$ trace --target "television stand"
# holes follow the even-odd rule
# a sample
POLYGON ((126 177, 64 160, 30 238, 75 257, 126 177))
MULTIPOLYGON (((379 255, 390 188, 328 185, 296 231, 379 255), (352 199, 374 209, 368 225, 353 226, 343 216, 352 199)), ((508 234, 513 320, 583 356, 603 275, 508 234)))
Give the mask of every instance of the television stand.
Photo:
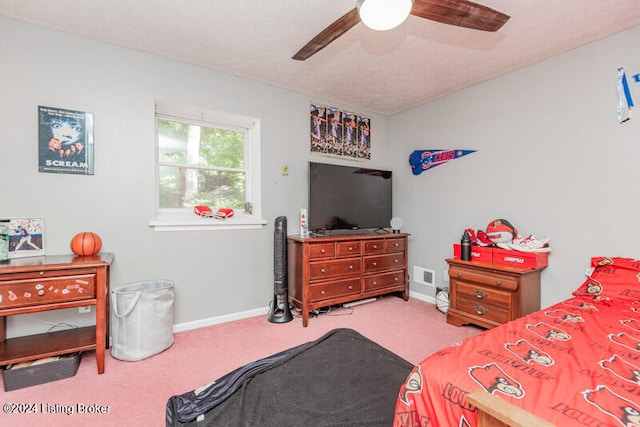
POLYGON ((309 237, 288 236, 288 267, 289 295, 293 303, 301 309, 303 326, 308 326, 309 312, 324 307, 346 303, 392 293, 401 292, 405 301, 409 299, 408 289, 407 244, 409 233, 383 234, 368 232, 309 237))

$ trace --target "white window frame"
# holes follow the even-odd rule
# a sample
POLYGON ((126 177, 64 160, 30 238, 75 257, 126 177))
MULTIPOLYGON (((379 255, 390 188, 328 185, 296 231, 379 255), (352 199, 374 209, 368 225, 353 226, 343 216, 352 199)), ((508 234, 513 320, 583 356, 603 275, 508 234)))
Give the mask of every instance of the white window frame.
POLYGON ((262 228, 267 222, 262 217, 261 192, 260 149, 260 119, 231 113, 201 109, 196 107, 186 106, 164 101, 156 101, 155 114, 156 131, 154 140, 155 148, 155 217, 148 224, 157 231, 165 231, 251 229, 262 228), (246 185, 245 194, 246 200, 252 203, 252 214, 245 213, 243 209, 235 209, 233 217, 223 220, 199 217, 190 209, 163 209, 159 207, 160 182, 159 177, 159 163, 158 120, 169 120, 194 124, 209 127, 216 127, 233 130, 240 130, 246 132, 245 151, 246 185))

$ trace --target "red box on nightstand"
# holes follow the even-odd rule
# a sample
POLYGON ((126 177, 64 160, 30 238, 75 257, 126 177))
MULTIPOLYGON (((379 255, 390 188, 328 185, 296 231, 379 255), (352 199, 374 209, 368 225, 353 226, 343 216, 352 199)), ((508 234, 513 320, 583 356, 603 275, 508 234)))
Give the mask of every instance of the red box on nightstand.
MULTIPOLYGON (((493 252, 494 248, 475 245, 471 246, 471 261, 491 264, 493 261, 493 252)), ((454 252, 454 258, 460 259, 461 255, 461 244, 453 244, 454 252)))
POLYGON ((502 265, 520 268, 543 268, 548 266, 548 257, 549 253, 533 253, 510 250, 506 250, 498 248, 493 248, 493 264, 502 265))

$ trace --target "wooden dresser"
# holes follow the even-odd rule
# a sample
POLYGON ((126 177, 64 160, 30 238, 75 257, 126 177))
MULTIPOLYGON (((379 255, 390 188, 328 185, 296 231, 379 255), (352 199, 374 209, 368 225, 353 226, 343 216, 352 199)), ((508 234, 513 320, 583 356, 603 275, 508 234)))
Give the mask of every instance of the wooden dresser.
POLYGON ((101 253, 93 256, 78 257, 73 255, 47 256, 14 259, 0 262, 0 365, 4 365, 34 360, 46 357, 95 349, 98 373, 104 373, 104 362, 105 348, 108 348, 109 326, 109 269, 115 255, 108 253, 101 253), (6 316, 78 307, 82 306, 95 306, 96 326, 91 326, 50 332, 20 337, 6 338, 6 316))
POLYGON ((492 328, 540 309, 540 274, 543 268, 533 269, 525 269, 454 259, 446 259, 449 266, 450 288, 450 304, 447 314, 447 322, 457 326, 472 324, 487 328, 492 328))
POLYGON ((289 294, 292 301, 302 310, 303 326, 308 326, 309 312, 319 308, 395 292, 402 292, 404 300, 408 300, 407 233, 394 234, 351 234, 304 238, 297 236, 288 237, 288 268, 289 294))

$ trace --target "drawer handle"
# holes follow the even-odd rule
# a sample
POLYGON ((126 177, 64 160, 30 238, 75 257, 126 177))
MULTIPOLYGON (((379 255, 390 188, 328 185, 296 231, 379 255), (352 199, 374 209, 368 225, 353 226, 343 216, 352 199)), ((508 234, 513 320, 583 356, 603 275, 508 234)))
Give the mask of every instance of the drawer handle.
POLYGON ((321 268, 320 272, 321 270, 321 273, 325 273, 326 272, 325 268, 321 268))
POLYGON ((353 265, 349 265, 349 270, 353 270, 353 265))
POLYGON ((40 297, 41 296, 45 295, 45 291, 42 289, 41 289, 37 291, 37 293, 40 297))
POLYGON ((400 261, 398 259, 393 259, 395 260, 392 262, 397 263, 400 261))
POLYGON ((348 251, 353 251, 353 247, 348 247, 348 251))
POLYGON ((374 286, 378 284, 376 283, 378 282, 374 281, 372 283, 374 286))
POLYGON ((373 262, 372 264, 373 266, 377 266, 377 262, 373 262))
POLYGON ((378 248, 377 245, 373 245, 373 248, 376 249, 378 248))
POLYGON ((349 290, 352 290, 353 288, 352 284, 351 286, 350 284, 348 287, 349 290))
POLYGON ((477 289, 473 291, 474 297, 475 295, 478 299, 482 299, 487 297, 488 295, 487 293, 480 289, 477 289))
POLYGON ((325 253, 325 249, 321 249, 321 253, 324 254, 325 253))
POLYGON ((395 247, 399 247, 399 244, 397 243, 394 244, 395 247))
POLYGON ((483 307, 484 306, 479 305, 478 306, 474 306, 474 311, 479 315, 484 315, 488 313, 488 310, 483 307))
POLYGON ((399 279, 398 277, 395 277, 394 280, 395 281, 397 282, 399 279))
POLYGON ((325 295, 325 291, 323 289, 320 293, 323 295, 325 295))
POLYGON ((462 273, 458 272, 457 275, 458 278, 461 278, 462 277, 462 273))
POLYGON ((499 280, 496 281, 496 286, 501 286, 501 281, 499 280))

